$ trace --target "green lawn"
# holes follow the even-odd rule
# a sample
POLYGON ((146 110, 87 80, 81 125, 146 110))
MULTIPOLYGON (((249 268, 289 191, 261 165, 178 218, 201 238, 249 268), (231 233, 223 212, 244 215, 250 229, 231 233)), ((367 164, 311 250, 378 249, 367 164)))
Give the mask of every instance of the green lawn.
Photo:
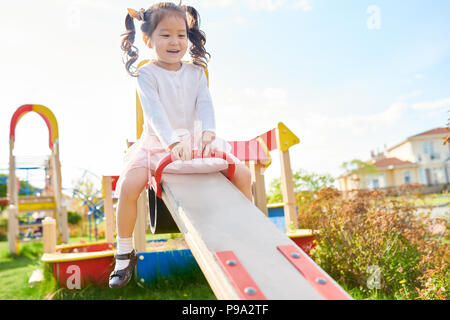
POLYGON ((434 194, 424 195, 423 199, 416 199, 413 203, 417 206, 436 206, 450 204, 450 193, 441 193, 437 194, 434 194))
POLYGON ((405 200, 409 202, 413 205, 417 207, 423 207, 430 206, 432 207, 437 206, 450 205, 450 193, 437 193, 435 194, 429 194, 423 195, 419 198, 399 196, 393 197, 389 197, 386 199, 391 200, 405 200))
MULTIPOLYGON (((54 279, 53 274, 49 267, 40 261, 42 253, 42 242, 21 244, 20 254, 16 256, 9 255, 8 241, 1 241, 0 246, 0 300, 32 300, 55 299, 78 300, 94 300, 98 299, 109 300, 125 299, 138 300, 144 299, 149 300, 182 300, 186 299, 193 300, 212 300, 216 298, 200 270, 194 270, 179 276, 159 280, 147 287, 142 287, 135 282, 134 277, 126 287, 114 290, 107 288, 89 286, 80 290, 71 290, 60 288, 54 279), (44 269, 44 281, 30 288, 27 282, 35 269, 44 269)), ((71 239, 70 243, 73 243, 80 239, 71 239)), ((149 238, 154 237, 149 234, 149 238)))

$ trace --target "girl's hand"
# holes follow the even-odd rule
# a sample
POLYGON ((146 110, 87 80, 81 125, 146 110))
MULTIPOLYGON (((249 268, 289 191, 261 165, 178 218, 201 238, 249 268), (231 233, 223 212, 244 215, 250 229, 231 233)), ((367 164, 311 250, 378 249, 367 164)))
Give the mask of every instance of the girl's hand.
POLYGON ((211 152, 212 151, 212 147, 211 143, 214 141, 215 137, 215 133, 211 131, 204 131, 202 134, 202 151, 203 157, 207 157, 211 152))
POLYGON ((174 160, 181 160, 183 161, 192 159, 192 153, 191 146, 188 140, 184 140, 176 143, 170 146, 169 146, 172 156, 174 160))

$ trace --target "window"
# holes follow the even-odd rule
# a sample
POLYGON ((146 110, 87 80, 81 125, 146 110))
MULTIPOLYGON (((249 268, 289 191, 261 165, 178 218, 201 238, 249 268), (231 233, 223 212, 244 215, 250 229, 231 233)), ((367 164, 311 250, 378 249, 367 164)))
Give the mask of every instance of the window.
POLYGON ((375 190, 379 188, 379 180, 377 179, 373 179, 372 181, 373 185, 373 189, 375 189, 375 190))
POLYGON ((375 190, 381 188, 385 186, 384 179, 384 175, 370 175, 366 176, 366 185, 367 189, 370 189, 375 190))
POLYGON ((430 158, 431 160, 436 159, 440 159, 440 154, 438 153, 435 153, 431 154, 430 158))
POLYGON ((424 184, 426 185, 427 183, 425 170, 424 168, 420 168, 419 171, 419 183, 424 184))
POLYGON ((406 184, 410 184, 411 182, 411 172, 408 170, 403 172, 404 179, 404 183, 406 184))
POLYGON ((423 143, 423 150, 425 154, 427 154, 432 155, 434 152, 433 147, 433 143, 432 141, 428 141, 423 143))
POLYGON ((433 142, 431 141, 427 141, 423 143, 423 148, 424 154, 428 154, 430 158, 430 160, 439 159, 440 159, 440 157, 439 153, 435 153, 434 148, 433 142))

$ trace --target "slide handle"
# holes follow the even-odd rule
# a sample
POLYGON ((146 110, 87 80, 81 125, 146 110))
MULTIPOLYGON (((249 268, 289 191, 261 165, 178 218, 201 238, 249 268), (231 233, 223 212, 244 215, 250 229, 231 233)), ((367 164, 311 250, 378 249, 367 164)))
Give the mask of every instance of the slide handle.
MULTIPOLYGON (((161 159, 157 166, 154 176, 152 178, 152 186, 155 191, 157 197, 161 198, 162 189, 160 184, 162 176, 163 171, 167 165, 168 165, 174 161, 176 161, 172 158, 172 154, 170 154, 165 157, 161 159)), ((231 182, 234 176, 235 170, 235 164, 233 160, 230 155, 224 152, 220 151, 215 151, 210 153, 210 158, 221 158, 227 161, 228 165, 228 178, 231 182)), ((204 158, 197 155, 193 149, 193 158, 204 158)))

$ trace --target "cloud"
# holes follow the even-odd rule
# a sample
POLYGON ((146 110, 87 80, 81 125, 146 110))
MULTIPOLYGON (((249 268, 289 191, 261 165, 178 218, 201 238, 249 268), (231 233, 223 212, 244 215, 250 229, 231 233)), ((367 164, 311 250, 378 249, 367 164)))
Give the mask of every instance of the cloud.
POLYGON ((283 0, 249 0, 245 1, 247 2, 251 9, 258 10, 262 10, 273 11, 284 5, 284 3, 287 1, 283 0))
POLYGON ((331 124, 332 122, 343 128, 348 128, 353 130, 355 134, 365 132, 370 129, 378 128, 384 126, 390 126, 394 125, 401 120, 408 108, 407 103, 397 102, 394 103, 385 110, 377 113, 368 114, 364 115, 352 115, 354 114, 333 117, 321 116, 320 115, 321 121, 327 121, 331 124))
POLYGON ((269 107, 272 107, 272 104, 275 103, 282 105, 288 105, 287 97, 288 99, 288 94, 287 90, 280 88, 273 88, 269 87, 261 90, 254 88, 244 88, 244 92, 247 97, 251 99, 261 99, 261 101, 258 101, 257 104, 269 107))
POLYGON ((312 10, 312 7, 310 3, 310 0, 300 0, 296 2, 291 6, 294 8, 298 9, 302 9, 304 11, 308 11, 312 10))
POLYGON ((210 0, 206 1, 196 0, 192 0, 188 3, 194 7, 213 8, 218 8, 238 6, 243 4, 253 10, 275 11, 280 8, 286 7, 289 8, 300 9, 304 11, 308 11, 312 10, 312 6, 310 4, 310 0, 248 0, 210 0))
POLYGON ((450 98, 446 98, 442 99, 433 101, 428 101, 417 103, 412 105, 413 110, 425 111, 438 109, 443 108, 449 108, 450 110, 450 98))
POLYGON ((234 5, 235 1, 236 0, 210 0, 206 1, 202 0, 191 0, 185 4, 195 7, 211 8, 230 7, 234 5))
POLYGON ((415 98, 419 96, 423 95, 424 91, 420 90, 414 90, 414 91, 404 94, 399 97, 399 100, 407 100, 413 98, 415 98))

